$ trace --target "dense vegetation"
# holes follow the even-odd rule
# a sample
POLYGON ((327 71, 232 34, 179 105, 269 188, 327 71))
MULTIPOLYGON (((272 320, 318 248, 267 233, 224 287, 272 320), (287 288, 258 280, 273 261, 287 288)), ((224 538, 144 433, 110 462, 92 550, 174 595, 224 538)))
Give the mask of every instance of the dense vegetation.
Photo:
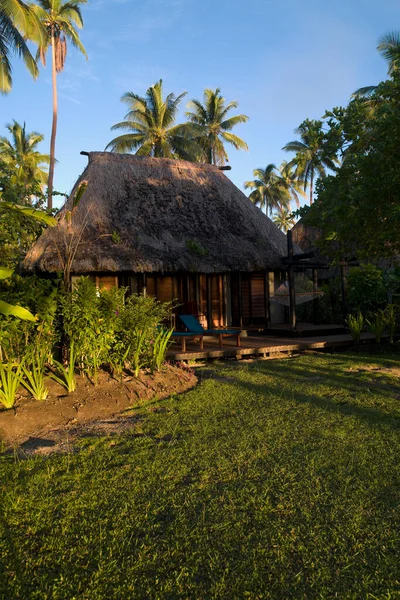
POLYGON ((398 591, 398 556, 400 549, 398 514, 400 474, 399 466, 398 355, 365 356, 340 354, 297 358, 292 360, 259 362, 248 365, 224 365, 208 367, 199 386, 183 396, 134 408, 136 426, 123 436, 85 439, 67 455, 21 459, 16 453, 1 457, 0 595, 17 599, 114 598, 322 598, 327 599, 394 598, 398 591))
POLYGON ((125 370, 137 377, 141 369, 159 370, 163 363, 172 331, 162 324, 171 314, 171 303, 161 303, 153 298, 134 295, 125 298, 126 289, 97 290, 95 284, 87 278, 81 278, 70 292, 62 288, 61 283, 32 277, 16 277, 3 281, 0 291, 0 298, 6 298, 9 304, 26 307, 34 317, 30 319, 17 319, 12 315, 0 315, 0 402, 7 408, 12 408, 19 385, 30 386, 29 391, 38 401, 47 398, 46 375, 55 378, 70 392, 75 390, 75 372, 85 373, 93 384, 97 384, 99 368, 106 368, 116 378, 121 379, 125 370))

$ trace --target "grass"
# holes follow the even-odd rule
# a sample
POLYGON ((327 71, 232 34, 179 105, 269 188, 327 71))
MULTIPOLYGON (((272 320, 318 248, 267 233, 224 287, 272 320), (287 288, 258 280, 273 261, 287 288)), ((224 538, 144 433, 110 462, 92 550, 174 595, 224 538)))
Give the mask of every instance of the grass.
POLYGON ((0 532, 0 597, 17 599, 208 599, 370 599, 389 600, 400 597, 399 568, 400 534, 399 524, 400 472, 399 460, 400 382, 388 368, 399 367, 398 354, 374 356, 341 354, 304 356, 296 359, 242 364, 231 363, 206 367, 201 385, 185 395, 143 407, 137 407, 138 425, 134 432, 118 437, 83 439, 77 453, 21 460, 15 455, 3 455, 0 460, 1 491, 0 532))

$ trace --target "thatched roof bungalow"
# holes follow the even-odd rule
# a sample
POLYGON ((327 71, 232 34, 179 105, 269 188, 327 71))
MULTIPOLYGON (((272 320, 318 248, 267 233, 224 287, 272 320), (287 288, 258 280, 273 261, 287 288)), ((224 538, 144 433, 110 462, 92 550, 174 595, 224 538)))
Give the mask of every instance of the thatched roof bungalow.
POLYGON ((281 258, 287 253, 286 237, 225 175, 218 167, 181 161, 101 152, 90 152, 88 165, 76 184, 60 215, 58 227, 46 230, 28 254, 24 264, 26 270, 44 273, 61 272, 69 255, 71 259, 71 276, 92 275, 102 285, 127 285, 132 291, 153 294, 163 301, 177 297, 182 304, 181 311, 198 315, 210 325, 244 325, 269 319, 269 292, 274 286, 274 274, 282 270, 281 258), (76 193, 83 181, 88 184, 80 200, 76 204, 76 193))

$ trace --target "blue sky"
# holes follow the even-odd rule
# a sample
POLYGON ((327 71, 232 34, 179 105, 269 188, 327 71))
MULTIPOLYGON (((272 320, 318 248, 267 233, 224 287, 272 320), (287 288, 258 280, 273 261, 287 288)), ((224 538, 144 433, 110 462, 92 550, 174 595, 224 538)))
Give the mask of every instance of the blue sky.
MULTIPOLYGON (((204 88, 220 88, 227 101, 239 101, 238 111, 249 116, 249 121, 233 130, 249 145, 249 152, 228 150, 232 170, 228 175, 237 186, 243 189, 243 182, 252 178, 252 169, 291 158, 280 148, 295 137, 294 130, 305 118, 320 118, 327 109, 347 103, 352 92, 359 87, 377 83, 386 77, 386 65, 376 50, 377 41, 384 33, 400 29, 400 0, 309 0, 303 3, 296 0, 144 0, 92 0, 82 9, 85 25, 80 35, 89 57, 88 61, 70 46, 65 71, 58 77, 59 99, 59 123, 57 135, 55 189, 68 193, 88 162, 79 151, 102 151, 114 135, 109 128, 124 117, 125 105, 120 102, 121 95, 129 90, 144 95, 147 88, 162 77, 166 93, 188 91, 180 113, 183 121, 186 100, 202 97, 204 88)), ((52 112, 51 73, 49 63, 35 83, 16 58, 12 93, 0 97, 1 114, 0 133, 5 134, 4 125, 14 119, 26 123, 28 131, 37 131, 46 134, 41 150, 48 152, 52 112)))

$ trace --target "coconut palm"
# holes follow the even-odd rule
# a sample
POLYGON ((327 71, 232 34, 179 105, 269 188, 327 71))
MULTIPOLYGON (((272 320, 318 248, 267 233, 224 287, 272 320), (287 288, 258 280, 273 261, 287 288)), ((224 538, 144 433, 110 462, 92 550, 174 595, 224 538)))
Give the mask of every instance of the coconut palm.
POLYGON ((225 100, 220 93, 220 88, 215 89, 217 90, 205 89, 202 103, 198 100, 194 99, 189 102, 186 116, 192 124, 192 130, 195 141, 201 146, 204 155, 202 159, 211 164, 221 165, 228 161, 228 156, 224 146, 226 142, 232 145, 237 149, 249 150, 247 144, 240 138, 230 132, 235 125, 246 122, 249 118, 245 115, 241 114, 231 117, 227 117, 229 111, 239 106, 236 100, 225 104, 225 100))
POLYGON ((273 222, 285 233, 294 226, 295 222, 290 212, 285 208, 281 207, 278 211, 273 217, 273 222))
POLYGON ((278 210, 282 208, 289 209, 290 205, 291 195, 289 190, 285 182, 277 172, 275 164, 268 164, 265 169, 259 168, 254 170, 253 174, 255 178, 253 181, 246 181, 244 185, 246 189, 253 189, 248 198, 255 204, 259 205, 261 209, 265 208, 265 212, 272 214, 273 210, 278 210))
MULTIPOLYGON (((378 44, 377 49, 381 54, 388 64, 388 75, 391 76, 400 69, 400 32, 390 32, 381 37, 378 44)), ((365 100, 367 107, 375 108, 384 101, 380 98, 373 97, 377 87, 375 84, 370 86, 362 87, 355 91, 352 95, 353 98, 359 98, 365 100)))
POLYGON ((87 58, 86 52, 79 38, 77 28, 83 28, 83 22, 80 5, 85 4, 88 0, 71 0, 64 2, 60 0, 37 0, 38 4, 33 6, 34 11, 45 29, 46 33, 45 37, 39 48, 38 54, 45 66, 47 52, 51 46, 52 66, 53 110, 52 128, 50 146, 50 162, 48 184, 48 210, 52 210, 52 203, 55 157, 55 146, 57 126, 58 111, 57 88, 57 74, 63 71, 65 64, 67 52, 67 41, 73 44, 87 58))
POLYGON ((0 139, 0 160, 9 168, 12 173, 13 183, 27 187, 31 184, 37 182, 43 186, 47 180, 48 174, 46 167, 50 161, 50 155, 40 153, 37 149, 38 144, 43 141, 44 136, 36 132, 27 133, 25 122, 22 127, 18 122, 14 120, 13 124, 5 125, 11 135, 11 139, 1 136, 0 139))
POLYGON ((31 74, 36 78, 38 74, 38 69, 35 61, 28 48, 24 38, 29 30, 32 34, 36 29, 36 36, 39 35, 40 28, 35 15, 30 6, 19 0, 0 0, 0 93, 6 94, 11 90, 12 84, 12 68, 10 60, 10 53, 15 52, 21 57, 31 74))
POLYGON ((322 122, 317 120, 311 120, 307 119, 294 131, 299 135, 301 139, 292 141, 285 145, 283 150, 297 153, 295 157, 290 163, 296 167, 296 177, 303 182, 303 187, 304 191, 309 187, 309 192, 310 206, 313 201, 313 196, 314 182, 316 177, 322 177, 326 175, 326 168, 334 169, 338 162, 337 158, 329 153, 325 146, 325 135, 322 129, 322 122))
POLYGON ((116 124, 110 129, 115 130, 125 130, 129 132, 114 139, 105 147, 113 152, 126 153, 134 151, 137 155, 167 158, 179 158, 189 160, 195 160, 199 156, 200 150, 190 137, 190 132, 187 124, 174 125, 179 106, 186 92, 182 93, 177 98, 172 92, 163 99, 163 87, 162 79, 147 89, 145 98, 133 92, 126 92, 120 100, 128 105, 129 109, 124 121, 116 124))
POLYGON ((298 209, 300 206, 300 202, 299 195, 303 197, 306 195, 303 189, 303 185, 301 180, 297 178, 296 172, 295 165, 283 160, 279 168, 280 176, 284 182, 288 189, 298 209))

